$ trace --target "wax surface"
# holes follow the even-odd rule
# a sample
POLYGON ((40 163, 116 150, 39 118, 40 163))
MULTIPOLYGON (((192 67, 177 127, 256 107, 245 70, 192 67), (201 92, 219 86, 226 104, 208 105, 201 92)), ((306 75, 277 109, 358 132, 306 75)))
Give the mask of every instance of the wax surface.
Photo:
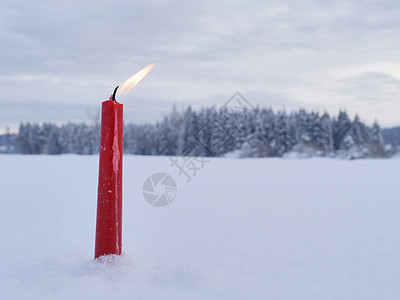
POLYGON ((97 212, 96 231, 95 258, 103 255, 114 254, 121 255, 122 247, 122 176, 123 130, 123 105, 115 101, 108 100, 102 103, 101 135, 100 142, 99 171, 97 212))

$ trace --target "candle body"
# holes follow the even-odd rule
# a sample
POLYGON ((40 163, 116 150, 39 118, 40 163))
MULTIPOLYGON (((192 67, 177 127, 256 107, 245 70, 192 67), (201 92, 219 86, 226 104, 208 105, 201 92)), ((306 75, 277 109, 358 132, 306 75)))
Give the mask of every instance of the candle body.
POLYGON ((111 100, 102 102, 101 131, 100 143, 99 166, 98 195, 96 227, 95 258, 105 255, 112 254, 120 255, 122 250, 122 169, 123 147, 123 105, 111 100))

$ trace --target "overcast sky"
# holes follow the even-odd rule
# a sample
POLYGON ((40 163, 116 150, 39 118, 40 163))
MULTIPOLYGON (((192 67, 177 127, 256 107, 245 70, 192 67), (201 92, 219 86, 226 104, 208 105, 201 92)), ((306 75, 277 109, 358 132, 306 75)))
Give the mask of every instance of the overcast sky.
POLYGON ((155 67, 143 81, 126 95, 118 99, 124 106, 126 122, 144 122, 158 120, 169 111, 174 103, 181 107, 221 106, 238 90, 251 104, 289 111, 300 108, 337 113, 340 108, 346 108, 353 117, 356 112, 369 125, 377 118, 382 127, 400 125, 400 0, 308 1, 120 1, 74 1, 35 1, 1 0, 0 5, 0 60, 0 129, 10 126, 15 129, 21 121, 31 121, 64 123, 68 121, 91 121, 115 87, 146 65, 155 62, 155 67))

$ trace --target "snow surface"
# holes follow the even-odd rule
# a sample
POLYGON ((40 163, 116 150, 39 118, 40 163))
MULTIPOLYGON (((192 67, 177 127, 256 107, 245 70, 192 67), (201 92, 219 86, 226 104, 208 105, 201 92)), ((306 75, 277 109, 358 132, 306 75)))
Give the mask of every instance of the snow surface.
POLYGON ((93 262, 97 187, 98 156, 21 156, 1 155, 0 160, 1 212, 0 235, 0 299, 400 299, 400 204, 399 181, 400 159, 350 161, 322 158, 316 159, 210 159, 190 182, 173 167, 167 157, 124 156, 124 171, 123 256, 108 258, 107 262, 93 262), (162 208, 151 207, 143 198, 141 192, 143 183, 148 176, 157 172, 166 172, 176 179, 178 190, 177 197, 169 206, 162 208))

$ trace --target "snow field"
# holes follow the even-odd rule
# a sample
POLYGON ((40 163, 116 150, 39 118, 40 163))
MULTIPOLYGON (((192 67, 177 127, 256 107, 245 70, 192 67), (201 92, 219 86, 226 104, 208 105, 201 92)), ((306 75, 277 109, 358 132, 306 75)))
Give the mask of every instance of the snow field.
POLYGON ((400 204, 398 171, 400 167, 400 159, 351 161, 332 159, 291 160, 287 159, 210 159, 189 183, 171 163, 167 157, 124 156, 123 256, 109 259, 108 263, 93 262, 97 187, 98 156, 34 156, 2 155, 0 159, 1 210, 2 214, 0 230, 0 299, 133 299, 393 299, 400 298, 400 204), (157 172, 166 172, 176 180, 178 191, 176 198, 169 206, 162 208, 151 207, 141 196, 142 184, 148 176, 157 172))

